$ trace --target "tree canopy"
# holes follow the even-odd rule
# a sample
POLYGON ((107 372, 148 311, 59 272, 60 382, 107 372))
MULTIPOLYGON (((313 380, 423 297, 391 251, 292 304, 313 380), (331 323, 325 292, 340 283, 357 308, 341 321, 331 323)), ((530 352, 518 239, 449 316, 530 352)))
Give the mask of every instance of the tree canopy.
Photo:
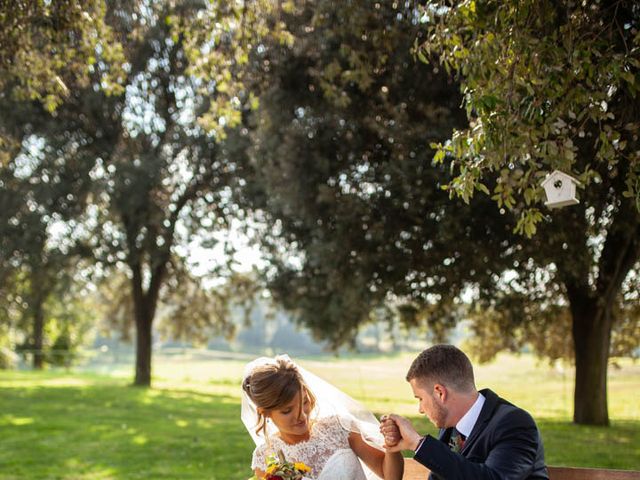
MULTIPOLYGON (((539 198, 539 170, 527 175, 534 188, 529 204, 503 201, 494 195, 513 183, 509 195, 518 196, 511 176, 525 175, 521 163, 508 164, 497 176, 483 179, 495 197, 461 195, 470 205, 448 199, 441 186, 460 192, 460 171, 468 172, 461 158, 453 158, 453 173, 443 166, 438 144, 449 154, 466 124, 456 91, 459 87, 466 103, 471 93, 462 71, 457 74, 460 84, 453 83, 445 73, 452 70, 444 53, 443 67, 415 64, 406 52, 410 45, 436 41, 420 20, 432 10, 419 14, 411 7, 381 4, 374 9, 354 1, 340 10, 318 1, 314 10, 289 19, 295 40, 291 48, 269 50, 273 75, 257 116, 257 136, 254 159, 263 193, 263 208, 277 221, 267 240, 273 258, 272 286, 284 303, 299 313, 302 321, 337 345, 350 340, 353 332, 383 305, 391 305, 410 325, 427 324, 436 339, 463 318, 470 318, 478 336, 475 346, 485 360, 503 348, 517 349, 526 344, 551 358, 576 358, 576 422, 607 423, 606 373, 609 351, 632 353, 637 346, 632 332, 638 330, 637 306, 638 212, 627 192, 629 161, 595 162, 588 168, 595 181, 581 192, 581 204, 544 217, 532 202, 539 198), (522 233, 533 234, 533 224, 539 232, 530 239, 512 232, 518 222, 522 233)), ((483 61, 466 67, 483 80, 483 61)), ((475 107, 469 107, 471 132, 477 132, 475 107)), ((575 159, 576 165, 587 165, 589 153, 575 159)), ((574 145, 587 146, 577 134, 574 145)), ((496 76, 491 88, 503 88, 496 76)), ((450 11, 433 7, 432 15, 450 11)), ((636 108, 621 100, 627 110, 636 108)))
MULTIPOLYGON (((151 345, 152 325, 163 289, 190 293, 193 306, 210 300, 215 309, 176 307, 176 315, 196 314, 190 325, 183 323, 172 331, 194 331, 223 319, 224 293, 191 288, 197 284, 184 266, 188 250, 196 243, 212 245, 217 241, 215 233, 228 227, 231 218, 242 218, 243 212, 232 203, 232 191, 241 185, 244 136, 238 131, 208 133, 198 122, 224 90, 217 79, 202 80, 189 73, 188 40, 182 26, 210 14, 236 16, 235 9, 207 10, 203 2, 185 2, 175 5, 171 2, 130 2, 125 5, 108 1, 105 20, 116 37, 121 39, 124 73, 120 92, 108 92, 103 88, 103 74, 114 66, 104 58, 90 73, 86 83, 69 92, 64 102, 51 111, 39 104, 8 96, 4 98, 3 108, 16 110, 21 149, 28 149, 30 139, 40 143, 32 160, 36 168, 48 169, 41 181, 46 189, 53 186, 72 189, 73 195, 63 196, 60 201, 69 203, 83 191, 82 223, 77 230, 90 232, 82 238, 82 244, 99 265, 101 272, 124 272, 130 292, 132 319, 136 325, 136 384, 149 385, 151 380, 151 345), (75 186, 64 173, 68 171, 79 181, 75 186)), ((222 76, 230 76, 228 69, 235 65, 233 59, 217 65, 222 76)), ((10 177, 20 156, 14 156, 6 170, 10 177)))
MULTIPOLYGON (((100 86, 108 93, 121 93, 121 86, 123 61, 121 45, 106 21, 106 4, 104 0, 89 0, 81 2, 57 1, 15 1, 1 0, 0 5, 0 100, 7 98, 28 101, 39 101, 50 113, 54 111, 74 89, 84 87, 89 83, 92 72, 100 71, 100 86)), ((16 136, 15 128, 19 126, 4 121, 0 126, 0 165, 5 164, 20 146, 21 138, 16 136)))
POLYGON ((264 238, 274 267, 271 285, 278 297, 320 336, 329 337, 335 346, 351 342, 358 327, 367 320, 374 306, 383 304, 392 286, 397 295, 412 295, 436 307, 440 298, 446 303, 454 296, 443 290, 430 293, 426 283, 444 285, 446 272, 427 271, 423 266, 441 264, 446 255, 443 247, 446 241, 438 224, 450 203, 437 186, 442 172, 431 168, 426 143, 448 136, 456 121, 462 124, 464 117, 458 106, 457 85, 411 58, 410 48, 418 31, 409 7, 381 6, 372 10, 366 2, 352 2, 337 9, 331 2, 318 2, 283 19, 295 41, 289 46, 267 45, 265 56, 269 60, 268 86, 260 96, 260 107, 250 121, 255 130, 253 160, 256 176, 253 183, 254 206, 262 209, 278 223, 264 238), (404 281, 410 277, 424 288, 412 288, 404 281))
POLYGON ((640 87, 640 9, 637 2, 598 0, 586 4, 567 1, 513 1, 430 1, 421 9, 426 38, 417 44, 417 54, 424 60, 438 63, 459 80, 470 127, 455 131, 449 141, 438 144, 437 160, 448 160, 457 174, 447 187, 467 201, 477 189, 489 194, 497 203, 519 213, 517 231, 530 236, 544 216, 538 206, 543 196, 540 184, 546 174, 556 169, 574 174, 584 189, 607 181, 605 177, 620 176, 623 183, 616 189, 626 198, 632 199, 640 211, 640 147, 638 135, 640 128, 640 103, 637 97, 640 87))
MULTIPOLYGON (((193 336, 223 320, 226 292, 201 289, 186 264, 186 252, 196 239, 210 246, 235 218, 257 234, 271 263, 264 273, 275 296, 305 324, 336 347, 349 342, 363 323, 396 315, 439 341, 462 319, 471 319, 476 350, 486 359, 502 348, 519 349, 526 343, 551 358, 576 358, 576 422, 607 424, 606 373, 610 352, 631 352, 638 347, 638 259, 640 255, 640 214, 638 208, 638 7, 632 2, 428 2, 419 7, 409 2, 217 2, 96 2, 79 9, 64 2, 35 2, 33 8, 4 14, 2 20, 18 27, 2 33, 30 30, 34 39, 5 52, 0 103, 0 133, 9 138, 0 199, 6 205, 8 238, 0 238, 1 247, 26 265, 27 244, 20 244, 21 229, 28 229, 45 244, 49 226, 41 219, 57 215, 70 226, 70 238, 93 254, 102 268, 118 270, 106 294, 128 284, 129 310, 137 328, 137 384, 150 384, 151 330, 159 306, 193 322, 176 322, 170 332, 193 336), (575 174, 581 180, 580 205, 549 213, 539 207, 541 178, 555 168, 575 174), (34 70, 59 79, 70 90, 62 95, 54 84, 29 84, 22 53, 43 45, 46 60, 34 70), (33 179, 17 176, 25 157, 32 163, 33 179), (37 202, 20 204, 15 191, 29 199, 44 192, 37 202), (63 65, 62 46, 78 58, 63 65), (216 307, 209 317, 203 307, 210 298, 216 307), (160 304, 163 293, 174 305, 160 304)), ((236 277, 237 285, 251 293, 250 281, 236 277)))
MULTIPOLYGON (((613 327, 631 314, 631 324, 638 326, 632 312, 637 304, 637 267, 640 256, 640 195, 638 177, 640 169, 640 103, 637 98, 640 75, 640 9, 636 2, 600 0, 587 3, 541 1, 428 2, 421 11, 427 39, 418 43, 417 52, 424 61, 435 61, 459 79, 470 126, 454 132, 450 139, 437 145, 436 161, 448 161, 455 175, 447 187, 468 202, 475 190, 481 190, 518 217, 515 231, 530 236, 542 229, 526 250, 537 269, 544 270, 545 296, 553 295, 552 283, 558 287, 556 301, 545 301, 536 294, 537 288, 515 285, 491 300, 492 310, 503 320, 514 315, 498 311, 521 297, 521 316, 528 317, 525 305, 534 305, 532 317, 541 318, 540 310, 567 302, 572 320, 572 335, 576 361, 575 420, 580 423, 607 424, 606 373, 613 327), (580 205, 558 213, 546 214, 536 205, 542 198, 541 180, 555 168, 576 175, 582 186, 580 205), (591 402, 579 401, 598 392, 591 402)), ((521 262, 515 272, 522 279, 526 274, 521 262)))

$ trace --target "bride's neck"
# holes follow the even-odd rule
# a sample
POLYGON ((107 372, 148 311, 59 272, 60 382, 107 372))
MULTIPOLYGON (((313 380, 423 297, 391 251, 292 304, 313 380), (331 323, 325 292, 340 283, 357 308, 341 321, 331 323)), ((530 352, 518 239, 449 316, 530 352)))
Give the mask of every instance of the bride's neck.
POLYGON ((310 432, 305 433, 307 434, 301 435, 296 435, 280 432, 279 435, 282 440, 283 441, 287 444, 293 445, 294 444, 309 440, 310 436, 310 432))

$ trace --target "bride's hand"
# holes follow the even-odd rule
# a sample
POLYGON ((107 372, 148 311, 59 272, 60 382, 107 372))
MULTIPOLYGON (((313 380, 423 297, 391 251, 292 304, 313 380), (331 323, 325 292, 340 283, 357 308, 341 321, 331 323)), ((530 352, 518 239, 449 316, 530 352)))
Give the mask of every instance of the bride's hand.
POLYGON ((396 446, 386 447, 387 451, 392 452, 397 452, 401 450, 416 450, 423 438, 414 428, 409 420, 403 417, 393 414, 389 415, 389 420, 393 421, 399 431, 400 439, 396 446))
POLYGON ((397 424, 392 419, 385 415, 381 419, 380 430, 384 437, 385 441, 385 447, 391 447, 395 446, 401 441, 401 436, 400 431, 397 424))

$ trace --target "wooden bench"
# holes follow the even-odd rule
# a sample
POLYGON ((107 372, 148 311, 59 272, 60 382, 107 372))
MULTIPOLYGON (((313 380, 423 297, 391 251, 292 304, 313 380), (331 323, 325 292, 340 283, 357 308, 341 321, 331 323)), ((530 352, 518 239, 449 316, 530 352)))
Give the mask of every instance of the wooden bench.
MULTIPOLYGON (((640 480, 640 471, 633 471, 585 468, 562 467, 558 467, 548 466, 550 480, 640 480)), ((405 458, 405 470, 403 480, 426 480, 429 472, 429 470, 413 459, 409 458, 405 458)))

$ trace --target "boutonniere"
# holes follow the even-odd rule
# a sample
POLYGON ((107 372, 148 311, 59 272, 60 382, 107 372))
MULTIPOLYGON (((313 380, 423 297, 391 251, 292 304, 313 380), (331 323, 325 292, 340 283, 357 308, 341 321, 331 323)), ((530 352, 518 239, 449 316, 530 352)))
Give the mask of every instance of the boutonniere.
POLYGON ((465 441, 464 435, 460 434, 457 430, 453 429, 449 438, 448 446, 453 452, 458 453, 463 449, 465 441))

